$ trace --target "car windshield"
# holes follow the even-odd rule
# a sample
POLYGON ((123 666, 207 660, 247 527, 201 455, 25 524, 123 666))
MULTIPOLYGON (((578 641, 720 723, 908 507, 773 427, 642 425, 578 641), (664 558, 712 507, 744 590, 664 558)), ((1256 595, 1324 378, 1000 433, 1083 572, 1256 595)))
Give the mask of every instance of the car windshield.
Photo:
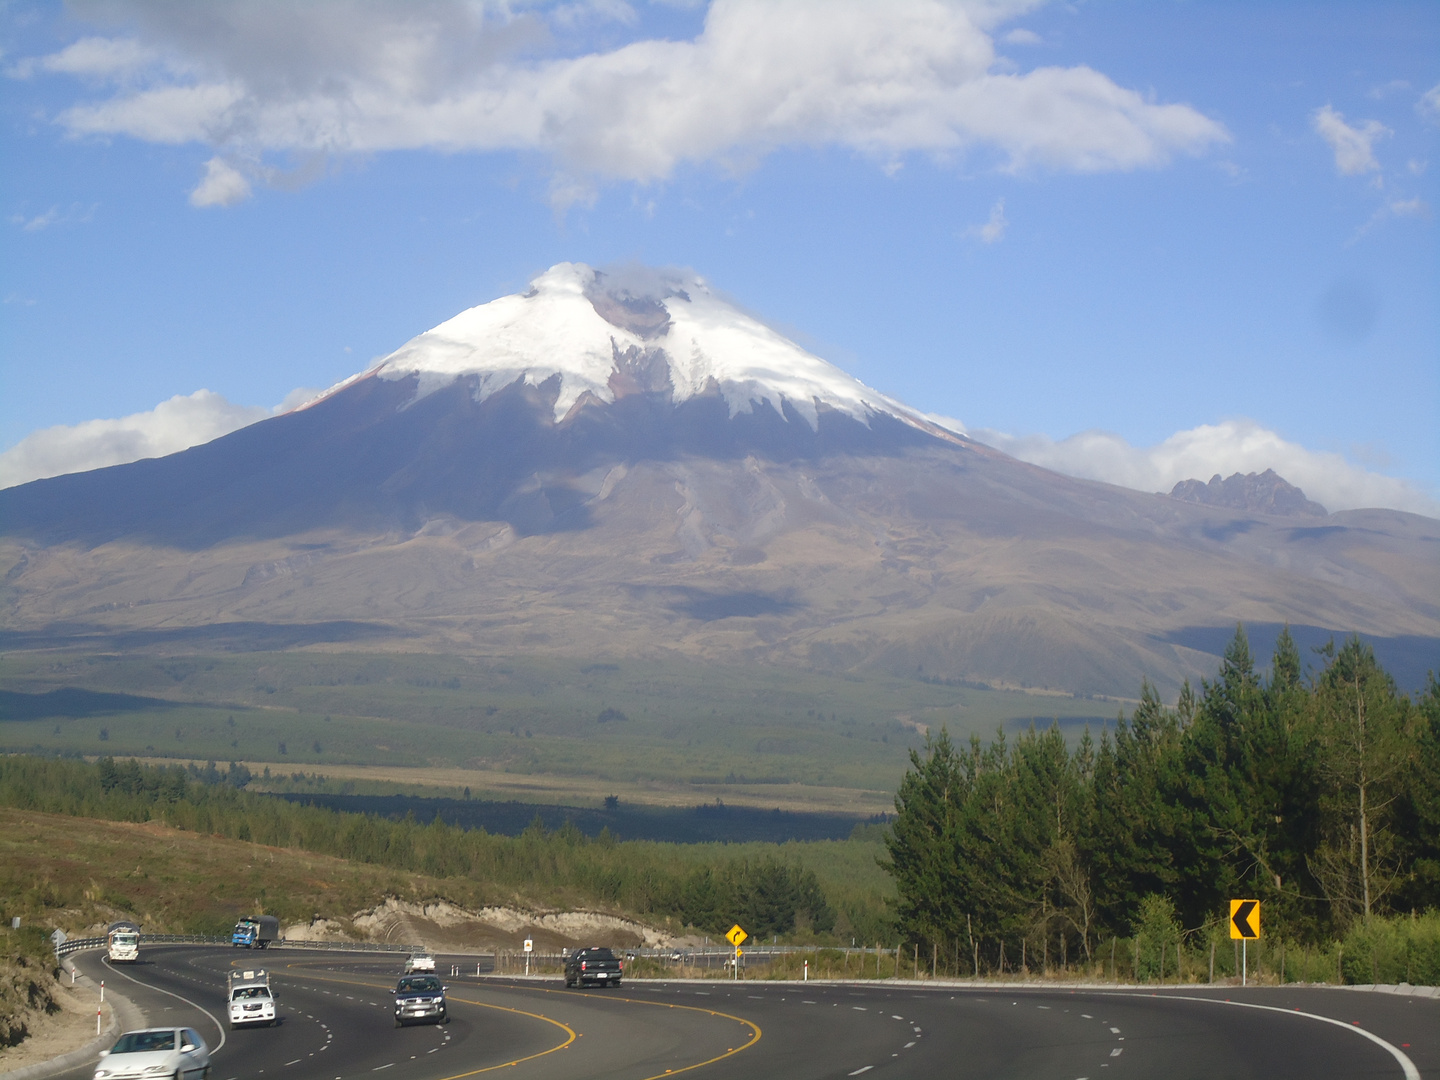
POLYGON ((251 999, 260 999, 269 998, 270 994, 268 989, 264 987, 240 987, 234 993, 234 1000, 251 999))
POLYGON ((429 991, 440 991, 441 985, 436 977, 418 977, 416 978, 404 978, 400 980, 397 991, 404 992, 429 991))
POLYGON ((138 940, 138 934, 134 933, 117 933, 112 935, 112 940, 118 944, 135 944, 138 940))
POLYGON ((112 1054, 139 1053, 174 1050, 176 1046, 176 1033, 170 1029, 160 1031, 141 1031, 127 1033, 121 1037, 112 1049, 112 1054))

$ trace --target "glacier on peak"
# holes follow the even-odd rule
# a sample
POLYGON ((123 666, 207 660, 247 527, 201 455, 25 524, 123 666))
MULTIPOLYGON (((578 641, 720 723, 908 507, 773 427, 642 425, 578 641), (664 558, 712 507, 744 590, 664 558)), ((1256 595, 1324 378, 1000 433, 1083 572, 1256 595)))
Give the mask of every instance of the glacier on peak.
POLYGON ((817 429, 819 407, 826 406, 864 423, 876 412, 888 413, 910 424, 931 427, 919 413, 872 389, 717 297, 702 278, 657 275, 637 289, 581 263, 558 263, 532 281, 529 292, 505 296, 467 310, 416 337, 379 362, 370 373, 390 381, 417 375, 420 398, 464 377, 475 377, 478 401, 520 380, 534 386, 559 377, 554 419, 561 420, 587 395, 605 404, 636 390, 668 391, 677 404, 717 387, 732 416, 766 403, 783 417, 785 403, 817 429))

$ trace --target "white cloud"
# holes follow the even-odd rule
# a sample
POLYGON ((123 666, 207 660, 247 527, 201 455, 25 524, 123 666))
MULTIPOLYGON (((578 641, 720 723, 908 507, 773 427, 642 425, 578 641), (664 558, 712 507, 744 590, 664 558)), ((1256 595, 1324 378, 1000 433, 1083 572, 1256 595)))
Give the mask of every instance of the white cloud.
POLYGON ((206 161, 206 175, 190 194, 189 201, 194 207, 230 206, 250 198, 251 186, 246 177, 218 156, 206 161))
POLYGON ((1440 84, 1438 84, 1421 95, 1415 106, 1416 110, 1422 118, 1434 123, 1440 123, 1440 84))
POLYGON ((99 204, 84 205, 75 203, 63 211, 59 205, 54 205, 47 210, 33 216, 22 214, 11 215, 9 221, 27 232, 38 232, 58 224, 79 224, 91 221, 99 204))
POLYGON ((1004 199, 1000 198, 992 207, 986 224, 971 227, 965 231, 965 236, 973 236, 985 244, 992 244, 1003 238, 1009 224, 1004 211, 1004 199))
MULTIPOLYGON (((526 6, 380 2, 345 6, 341 16, 334 4, 258 5, 241 0, 160 8, 131 0, 113 0, 99 10, 124 22, 134 49, 160 55, 144 85, 117 79, 109 95, 65 110, 59 121, 74 134, 127 135, 150 142, 205 144, 242 157, 270 152, 345 153, 429 148, 450 151, 534 150, 550 156, 563 178, 556 193, 572 202, 588 177, 650 182, 664 179, 687 161, 744 170, 781 146, 840 146, 892 164, 900 154, 986 152, 1011 171, 1036 167, 1085 172, 1157 167, 1179 154, 1198 154, 1230 138, 1222 126, 1187 105, 1157 103, 1087 67, 1046 67, 1014 74, 997 62, 991 30, 1035 4, 1029 0, 997 4, 910 0, 879 4, 866 0, 714 0, 694 40, 642 39, 610 50, 545 56, 581 14, 569 7, 541 13, 526 6)), ((627 25, 634 13, 624 4, 586 5, 582 20, 627 25)), ((36 62, 58 66, 61 53, 36 62)))
POLYGON ((1027 45, 1038 45, 1043 43, 1042 38, 1033 31, 1022 28, 1018 28, 1005 33, 1002 39, 1006 44, 1027 45))
POLYGON ((10 219, 11 223, 19 226, 26 232, 40 231, 60 220, 60 211, 58 205, 52 207, 48 210, 32 217, 27 217, 23 215, 13 215, 10 219))
POLYGON ((1342 114, 1327 105, 1317 110, 1312 117, 1312 127, 1332 147, 1337 171, 1343 175, 1361 175, 1368 172, 1379 172, 1380 166, 1373 153, 1373 147, 1376 141, 1392 132, 1378 121, 1366 120, 1358 128, 1347 124, 1342 114))
POLYGON ((29 78, 40 72, 109 79, 131 74, 156 62, 157 54, 134 39, 120 38, 86 37, 74 42, 59 52, 42 57, 25 58, 8 69, 8 74, 17 78, 29 78))
POLYGON ((178 395, 148 411, 117 419, 98 419, 36 431, 0 455, 0 489, 47 477, 93 469, 172 453, 209 441, 271 415, 271 409, 234 405, 220 395, 203 389, 187 396, 178 395))
POLYGON ((1069 475, 1106 482, 1137 490, 1168 493, 1179 481, 1192 478, 1207 481, 1216 474, 1262 472, 1269 467, 1329 510, 1384 507, 1440 518, 1440 500, 1407 481, 1382 474, 1356 464, 1337 453, 1309 450, 1249 420, 1232 420, 1179 432, 1153 447, 1135 447, 1114 432, 1086 431, 1058 441, 1042 435, 1016 436, 988 429, 969 430, 950 418, 932 417, 935 421, 1025 461, 1069 475))

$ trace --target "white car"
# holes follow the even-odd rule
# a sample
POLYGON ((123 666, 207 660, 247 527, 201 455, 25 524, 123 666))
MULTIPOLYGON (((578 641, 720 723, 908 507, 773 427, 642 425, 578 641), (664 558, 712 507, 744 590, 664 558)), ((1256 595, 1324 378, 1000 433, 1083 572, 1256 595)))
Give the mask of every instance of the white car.
POLYGON ((409 974, 420 972, 436 973, 436 962, 432 956, 424 955, 417 955, 407 958, 404 967, 404 973, 409 974))
POLYGON ((110 1050, 104 1051, 94 1074, 95 1080, 126 1080, 143 1077, 152 1080, 201 1080, 208 1075, 210 1064, 208 1045, 193 1028, 167 1028, 146 1029, 124 1033, 110 1050))

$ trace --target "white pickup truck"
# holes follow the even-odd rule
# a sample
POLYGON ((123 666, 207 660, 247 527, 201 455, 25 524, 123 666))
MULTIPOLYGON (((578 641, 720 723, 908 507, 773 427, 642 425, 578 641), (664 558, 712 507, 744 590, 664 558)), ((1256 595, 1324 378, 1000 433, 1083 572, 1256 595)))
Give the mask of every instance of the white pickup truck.
POLYGON ((263 969, 232 970, 228 982, 228 1004, 229 1022, 232 1029, 237 1027, 262 1024, 273 1027, 277 1020, 276 1006, 267 971, 263 969))
POLYGON ((419 954, 408 957, 404 966, 404 974, 421 973, 433 973, 437 971, 435 959, 429 955, 419 954))

